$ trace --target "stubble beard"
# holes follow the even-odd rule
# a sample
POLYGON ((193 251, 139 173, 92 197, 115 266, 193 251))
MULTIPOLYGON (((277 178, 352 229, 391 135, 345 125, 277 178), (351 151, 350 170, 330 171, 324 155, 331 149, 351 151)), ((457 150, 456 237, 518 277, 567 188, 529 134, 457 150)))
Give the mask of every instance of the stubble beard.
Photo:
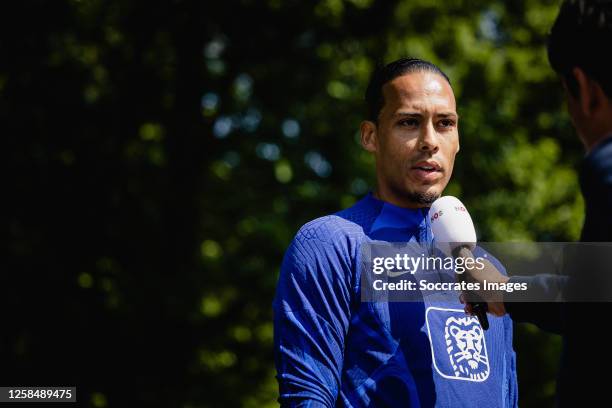
POLYGON ((440 197, 440 193, 427 192, 426 193, 406 190, 400 188, 396 188, 394 192, 396 196, 402 197, 404 199, 415 204, 427 206, 431 206, 431 205, 436 199, 440 197))

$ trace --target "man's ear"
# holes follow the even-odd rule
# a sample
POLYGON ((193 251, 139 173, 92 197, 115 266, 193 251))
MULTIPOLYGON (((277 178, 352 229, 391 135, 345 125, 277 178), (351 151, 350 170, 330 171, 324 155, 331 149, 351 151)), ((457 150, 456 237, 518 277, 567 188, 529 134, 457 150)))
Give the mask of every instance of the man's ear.
POLYGON ((378 148, 378 142, 377 127, 375 123, 371 121, 362 121, 360 126, 360 130, 361 142, 363 148, 367 151, 372 152, 376 152, 378 148))
POLYGON ((576 80, 578 91, 578 101, 580 109, 585 117, 590 117, 602 106, 605 96, 599 84, 588 77, 582 69, 576 67, 572 69, 572 74, 576 80))

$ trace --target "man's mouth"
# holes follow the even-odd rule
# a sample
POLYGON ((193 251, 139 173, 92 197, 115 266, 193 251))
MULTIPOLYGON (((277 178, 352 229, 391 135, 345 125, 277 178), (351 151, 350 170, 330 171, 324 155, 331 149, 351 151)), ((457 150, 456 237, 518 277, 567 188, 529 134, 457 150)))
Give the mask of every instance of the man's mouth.
POLYGON ((424 161, 416 163, 412 168, 413 173, 417 178, 423 181, 431 181, 439 178, 442 172, 441 166, 437 162, 431 161, 424 161))
POLYGON ((420 161, 422 162, 417 162, 413 167, 413 169, 419 169, 425 171, 442 171, 441 167, 437 162, 433 161, 420 161))

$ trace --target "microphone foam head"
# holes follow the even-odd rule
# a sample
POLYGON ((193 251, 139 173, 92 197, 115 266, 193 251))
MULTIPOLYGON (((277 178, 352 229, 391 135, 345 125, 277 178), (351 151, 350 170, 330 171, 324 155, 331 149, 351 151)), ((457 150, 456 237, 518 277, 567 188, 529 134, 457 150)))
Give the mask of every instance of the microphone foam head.
POLYGON ((443 196, 434 201, 431 206, 428 215, 432 231, 436 244, 446 255, 451 256, 453 249, 459 246, 464 245, 468 246, 473 249, 477 240, 474 226, 468 211, 460 200, 453 196, 443 196))

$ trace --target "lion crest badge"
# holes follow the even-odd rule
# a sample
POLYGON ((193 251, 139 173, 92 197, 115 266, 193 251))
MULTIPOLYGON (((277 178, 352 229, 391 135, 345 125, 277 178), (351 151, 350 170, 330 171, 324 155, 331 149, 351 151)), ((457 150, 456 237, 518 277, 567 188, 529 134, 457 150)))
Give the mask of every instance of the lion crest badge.
POLYGON ((426 320, 432 351, 432 356, 434 365, 439 374, 446 378, 479 382, 485 381, 489 377, 490 369, 485 340, 484 332, 476 317, 468 316, 461 310, 429 307, 426 313, 426 320), (432 333, 432 327, 436 328, 432 333))

